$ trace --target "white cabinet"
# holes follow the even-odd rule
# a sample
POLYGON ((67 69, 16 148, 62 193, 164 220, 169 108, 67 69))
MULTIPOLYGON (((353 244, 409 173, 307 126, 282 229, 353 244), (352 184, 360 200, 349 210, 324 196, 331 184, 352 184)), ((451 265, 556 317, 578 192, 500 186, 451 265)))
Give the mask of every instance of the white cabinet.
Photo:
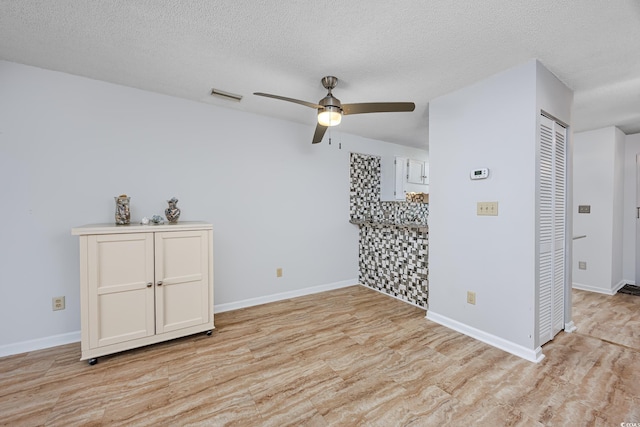
POLYGON ((407 182, 411 184, 428 184, 428 180, 427 171, 428 165, 423 161, 412 159, 408 159, 407 164, 407 182))
POLYGON ((212 225, 200 222, 183 222, 169 225, 121 226, 106 224, 77 227, 71 233, 80 237, 81 333, 82 360, 91 359, 89 363, 95 363, 97 357, 108 354, 213 329, 213 274, 212 225))
POLYGON ((406 192, 424 192, 428 193, 429 176, 429 165, 426 161, 401 157, 395 157, 394 166, 395 164, 395 182, 394 195, 396 200, 406 200, 406 192))

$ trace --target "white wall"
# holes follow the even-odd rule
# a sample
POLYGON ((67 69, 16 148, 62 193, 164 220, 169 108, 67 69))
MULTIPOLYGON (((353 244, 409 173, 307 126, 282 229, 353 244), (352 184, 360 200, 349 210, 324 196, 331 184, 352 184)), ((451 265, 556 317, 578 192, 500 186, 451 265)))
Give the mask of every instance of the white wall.
POLYGON ((610 294, 615 293, 623 283, 623 266, 622 262, 623 234, 622 226, 623 222, 624 156, 624 134, 615 126, 591 131, 574 134, 574 201, 572 211, 574 221, 572 233, 576 236, 586 235, 586 238, 575 240, 573 244, 573 284, 575 288, 610 294), (578 205, 591 205, 591 213, 587 214, 578 213, 578 205), (587 270, 581 270, 577 267, 580 261, 587 262, 587 270))
POLYGON ((640 133, 636 134, 625 136, 624 172, 624 189, 623 236, 623 280, 627 283, 639 285, 636 280, 636 207, 638 206, 636 193, 637 179, 636 155, 640 154, 640 133))
POLYGON ((314 124, 306 126, 156 94, 56 72, 0 61, 0 181, 2 185, 2 221, 0 225, 0 297, 5 303, 0 311, 0 355, 79 339, 79 267, 77 238, 70 235, 72 226, 113 221, 114 197, 125 192, 132 197, 132 220, 163 213, 168 198, 178 197, 182 220, 204 220, 214 224, 215 302, 217 309, 228 309, 304 292, 356 283, 358 274, 358 228, 349 223, 349 151, 388 156, 413 156, 426 158, 426 151, 334 132, 333 145, 309 143, 314 124), (52 312, 51 297, 66 295, 67 310, 52 312), (276 278, 277 267, 283 267, 284 277, 276 278))
POLYGON ((430 105, 430 258, 429 262, 430 280, 428 317, 531 360, 538 358, 535 331, 536 290, 535 276, 536 230, 536 137, 539 109, 544 109, 565 122, 570 121, 571 92, 536 61, 529 62, 432 101, 430 105), (481 201, 499 201, 499 217, 476 216, 476 203, 481 201), (480 181, 470 181, 469 170, 485 166, 490 169, 490 178, 480 181), (476 292, 476 306, 466 303, 467 290, 476 292), (539 89, 539 85, 548 85, 551 80, 556 93, 539 89))
POLYGON ((611 282, 613 286, 612 290, 616 291, 625 284, 624 275, 623 251, 624 245, 624 183, 625 145, 626 135, 619 129, 615 127, 614 154, 614 175, 613 179, 614 183, 613 197, 612 252, 612 256, 611 260, 612 266, 611 282))

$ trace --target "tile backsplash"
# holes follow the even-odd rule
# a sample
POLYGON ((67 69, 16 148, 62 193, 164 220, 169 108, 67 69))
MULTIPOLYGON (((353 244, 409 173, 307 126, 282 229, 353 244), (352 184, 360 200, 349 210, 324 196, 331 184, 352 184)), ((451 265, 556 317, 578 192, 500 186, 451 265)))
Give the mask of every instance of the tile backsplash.
POLYGON ((372 204, 371 221, 379 223, 400 225, 405 224, 422 224, 426 225, 428 214, 428 205, 423 203, 407 202, 389 202, 383 201, 373 205, 372 204))

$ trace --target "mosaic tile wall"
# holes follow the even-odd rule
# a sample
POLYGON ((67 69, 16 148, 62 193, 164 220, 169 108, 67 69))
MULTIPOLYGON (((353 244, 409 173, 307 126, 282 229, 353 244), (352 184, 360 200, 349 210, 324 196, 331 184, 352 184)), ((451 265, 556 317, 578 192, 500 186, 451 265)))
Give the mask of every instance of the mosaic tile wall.
POLYGON ((427 308, 428 298, 428 233, 426 228, 410 227, 400 227, 392 225, 385 225, 363 224, 360 228, 359 259, 359 283, 383 292, 421 307, 427 308))
POLYGON ((360 221, 371 219, 373 209, 380 201, 380 190, 381 168, 380 157, 360 154, 356 153, 351 153, 350 158, 350 216, 351 220, 360 221))
POLYGON ((388 294, 426 309, 428 300, 428 230, 426 226, 428 214, 428 205, 423 203, 380 201, 380 157, 360 154, 352 153, 350 172, 350 220, 360 226, 359 259, 359 283, 388 294))

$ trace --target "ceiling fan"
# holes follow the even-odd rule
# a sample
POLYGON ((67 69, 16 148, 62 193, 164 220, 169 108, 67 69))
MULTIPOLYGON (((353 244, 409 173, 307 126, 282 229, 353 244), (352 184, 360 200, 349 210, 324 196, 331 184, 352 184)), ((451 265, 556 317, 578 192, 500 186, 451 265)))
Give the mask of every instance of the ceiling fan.
POLYGON ((341 121, 343 115, 382 112, 409 112, 414 111, 416 105, 412 102, 382 102, 342 104, 339 99, 335 98, 332 93, 332 89, 335 88, 338 82, 338 78, 333 76, 326 76, 321 79, 322 84, 328 91, 327 95, 317 103, 313 103, 287 97, 259 92, 255 92, 254 95, 262 96, 291 102, 317 109, 318 113, 318 121, 312 142, 314 144, 321 142, 326 131, 327 127, 338 125, 341 121))

